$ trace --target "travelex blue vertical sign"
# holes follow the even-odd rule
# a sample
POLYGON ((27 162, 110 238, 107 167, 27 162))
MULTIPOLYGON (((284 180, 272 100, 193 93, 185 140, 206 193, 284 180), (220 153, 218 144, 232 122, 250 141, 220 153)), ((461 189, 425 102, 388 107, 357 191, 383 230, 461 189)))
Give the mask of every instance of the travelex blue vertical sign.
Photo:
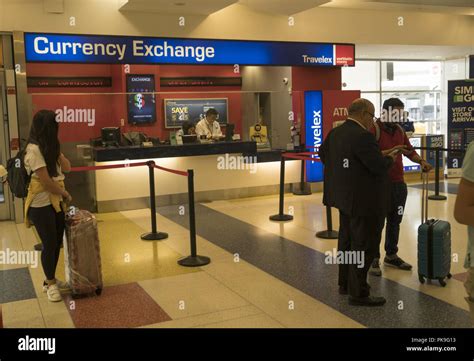
POLYGON ((248 41, 234 40, 190 39, 117 36, 51 34, 24 33, 26 62, 98 63, 121 64, 198 64, 231 65, 235 64, 244 65, 331 66, 354 65, 354 46, 350 44, 342 44, 287 42, 248 41))
MULTIPOLYGON (((306 146, 318 147, 322 144, 323 136, 323 125, 322 102, 322 91, 305 91, 305 142, 306 146)), ((306 181, 311 182, 318 182, 323 180, 323 166, 318 156, 313 155, 312 157, 315 161, 306 161, 306 181)), ((311 150, 315 148, 308 148, 311 150)))

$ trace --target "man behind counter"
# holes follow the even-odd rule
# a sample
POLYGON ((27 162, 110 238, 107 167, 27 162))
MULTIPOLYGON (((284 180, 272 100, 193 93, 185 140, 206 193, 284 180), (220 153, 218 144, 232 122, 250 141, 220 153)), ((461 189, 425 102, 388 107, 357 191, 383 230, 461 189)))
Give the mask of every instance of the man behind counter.
POLYGON ((213 107, 207 110, 205 118, 199 121, 196 126, 196 134, 200 137, 204 135, 208 139, 212 139, 216 140, 220 139, 223 135, 219 124, 217 121, 218 116, 218 112, 213 107))

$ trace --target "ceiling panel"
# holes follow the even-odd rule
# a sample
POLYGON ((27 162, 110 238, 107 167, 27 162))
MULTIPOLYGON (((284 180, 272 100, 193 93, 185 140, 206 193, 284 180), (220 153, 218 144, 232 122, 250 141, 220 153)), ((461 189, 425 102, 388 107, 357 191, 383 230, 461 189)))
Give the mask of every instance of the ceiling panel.
POLYGON ((356 44, 356 59, 399 59, 424 60, 428 59, 435 60, 443 60, 448 59, 461 58, 473 53, 474 51, 474 47, 464 46, 443 46, 421 45, 384 45, 362 44, 356 44))
POLYGON ((128 11, 147 12, 192 15, 201 15, 206 16, 218 11, 228 6, 238 2, 238 0, 128 0, 120 7, 120 11, 128 11))
POLYGON ((317 7, 328 7, 346 9, 356 9, 389 10, 400 9, 419 11, 424 11, 473 15, 474 13, 474 0, 119 0, 124 4, 120 7, 120 11, 131 11, 165 13, 199 15, 209 15, 236 3, 243 5, 255 11, 268 13, 278 15, 292 15, 317 7))
POLYGON ((245 5, 252 9, 256 11, 276 14, 281 15, 292 15, 330 2, 332 0, 240 0, 239 4, 245 5))
POLYGON ((442 13, 446 13, 464 15, 474 15, 474 0, 332 0, 331 2, 321 5, 321 7, 347 9, 359 9, 380 11, 391 10, 399 10, 423 12, 442 13))
POLYGON ((474 8, 474 0, 371 0, 379 3, 393 3, 409 5, 417 5, 440 6, 445 6, 452 7, 450 6, 463 7, 470 7, 474 8))

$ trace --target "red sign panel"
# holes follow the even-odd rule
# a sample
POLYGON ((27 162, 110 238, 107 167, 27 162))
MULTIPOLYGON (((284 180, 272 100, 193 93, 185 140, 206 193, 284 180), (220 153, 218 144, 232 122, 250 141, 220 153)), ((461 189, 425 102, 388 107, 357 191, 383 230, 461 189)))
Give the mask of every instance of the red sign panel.
POLYGON ((323 91, 323 116, 324 120, 323 125, 323 140, 329 132, 334 126, 334 122, 341 121, 347 119, 348 115, 348 108, 354 99, 360 98, 360 91, 356 90, 352 91, 328 90, 323 91))
POLYGON ((354 66, 355 64, 355 47, 352 45, 335 45, 335 65, 338 66, 354 66))
POLYGON ((161 87, 174 87, 211 86, 242 86, 242 77, 200 77, 172 78, 160 77, 160 83, 161 87))
POLYGON ((112 87, 112 77, 27 77, 27 87, 64 87, 68 88, 73 87, 112 87))

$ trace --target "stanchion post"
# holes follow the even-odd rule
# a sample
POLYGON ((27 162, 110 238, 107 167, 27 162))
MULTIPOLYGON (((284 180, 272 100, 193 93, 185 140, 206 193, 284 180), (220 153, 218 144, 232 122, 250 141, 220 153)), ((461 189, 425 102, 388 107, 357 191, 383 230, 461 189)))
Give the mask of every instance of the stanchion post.
POLYGON ((306 186, 305 177, 305 160, 301 160, 301 166, 300 185, 300 189, 294 189, 293 192, 294 195, 312 195, 311 188, 306 186))
POLYGON ((439 172, 440 168, 439 155, 439 149, 435 148, 435 194, 428 197, 431 200, 446 200, 447 198, 446 196, 442 195, 439 194, 439 172))
POLYGON ((168 238, 168 234, 164 232, 158 232, 156 222, 156 212, 155 193, 155 189, 154 168, 155 164, 154 161, 148 161, 147 163, 149 171, 149 176, 150 198, 151 220, 151 228, 152 228, 151 232, 147 233, 141 235, 141 239, 147 241, 151 241, 160 240, 168 238))
POLYGON ((183 266, 190 267, 204 266, 210 263, 210 258, 205 256, 201 256, 197 255, 196 231, 195 220, 195 214, 194 191, 194 173, 192 169, 187 171, 188 175, 188 190, 189 206, 188 204, 189 212, 189 218, 190 240, 191 255, 178 261, 178 264, 183 266))
POLYGON ((279 213, 275 215, 270 216, 269 219, 275 221, 288 221, 293 219, 293 215, 284 214, 284 195, 285 173, 285 158, 283 154, 281 156, 280 177, 280 183, 279 204, 279 213))
POLYGON ((337 239, 338 237, 338 231, 333 230, 332 222, 332 218, 331 207, 327 206, 326 207, 327 228, 327 230, 321 231, 316 233, 316 237, 324 239, 337 239))

